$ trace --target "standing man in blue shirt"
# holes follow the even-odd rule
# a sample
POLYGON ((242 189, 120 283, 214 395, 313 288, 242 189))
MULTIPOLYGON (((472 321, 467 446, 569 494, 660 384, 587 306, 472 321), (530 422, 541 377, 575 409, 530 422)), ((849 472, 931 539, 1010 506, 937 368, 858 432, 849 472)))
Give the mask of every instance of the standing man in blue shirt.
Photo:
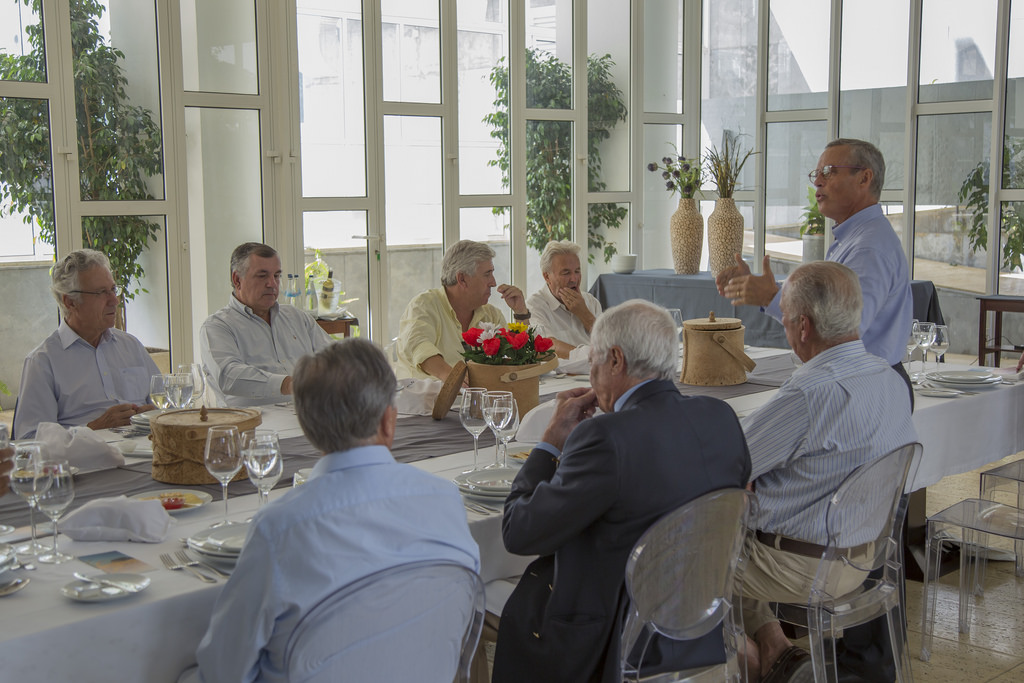
MULTIPOLYGON (((844 264, 857 273, 863 296, 863 309, 859 333, 867 351, 886 360, 910 384, 901 362, 911 330, 913 304, 908 266, 899 239, 878 203, 885 177, 885 162, 879 150, 868 141, 840 138, 828 143, 815 168, 809 175, 821 213, 836 222, 826 260, 844 264)), ((734 305, 758 305, 774 318, 781 321, 780 299, 781 291, 769 266, 769 255, 764 257, 762 276, 752 275, 749 267, 737 253, 737 265, 723 271, 716 278, 719 292, 730 299, 734 305)))

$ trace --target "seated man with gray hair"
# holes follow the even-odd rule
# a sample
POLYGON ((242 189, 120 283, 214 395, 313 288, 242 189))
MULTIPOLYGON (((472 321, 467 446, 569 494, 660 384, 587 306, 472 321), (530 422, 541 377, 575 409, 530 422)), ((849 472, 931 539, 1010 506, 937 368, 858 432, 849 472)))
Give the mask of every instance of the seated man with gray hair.
MULTIPOLYGON (((441 264, 441 287, 428 290, 414 297, 407 306, 401 319, 397 344, 398 372, 404 377, 446 379, 453 366, 462 359, 462 333, 485 322, 503 326, 507 323, 500 310, 488 303, 492 286, 496 286, 493 261, 495 253, 487 244, 462 239, 447 250, 441 264)), ((503 284, 496 289, 512 310, 516 321, 527 322, 531 318, 524 297, 519 287, 503 284)))
MULTIPOLYGON (((806 603, 828 539, 825 520, 829 499, 847 476, 857 468, 917 439, 904 382, 885 360, 868 352, 859 334, 862 312, 862 295, 856 272, 837 262, 819 261, 798 267, 784 283, 780 303, 786 336, 795 354, 803 361, 772 399, 742 421, 752 460, 751 484, 759 503, 756 540, 747 543, 748 564, 742 581, 744 626, 757 645, 749 644, 751 670, 775 680, 813 680, 810 655, 789 643, 767 602, 806 603)), ((856 588, 866 578, 862 571, 846 566, 837 595, 856 588)))
POLYGON ((40 422, 52 422, 67 426, 85 425, 97 429, 128 425, 132 415, 156 408, 149 401, 150 377, 160 372, 143 345, 133 336, 115 328, 116 313, 120 300, 107 257, 96 250, 82 249, 71 253, 55 264, 51 272, 51 291, 59 306, 62 320, 58 328, 25 358, 13 426, 14 438, 33 438, 40 422))
POLYGON ((581 276, 580 247, 574 241, 549 241, 541 254, 540 265, 546 285, 530 296, 527 303, 532 315, 531 321, 537 334, 553 339, 555 353, 562 358, 568 358, 574 348, 589 344, 591 330, 595 320, 602 310, 600 302, 588 292, 580 290, 581 276))
POLYGON ((281 401, 292 393, 292 369, 302 355, 319 350, 330 344, 332 340, 318 325, 311 315, 293 306, 279 306, 278 299, 282 269, 281 259, 273 248, 265 244, 250 242, 238 246, 232 253, 230 266, 233 291, 226 306, 212 315, 203 323, 200 333, 200 353, 210 385, 219 403, 234 406, 266 405, 281 401))
MULTIPOLYGON (((234 571, 215 602, 210 625, 197 650, 198 680, 213 682, 240 681, 287 681, 286 649, 295 628, 322 600, 357 580, 394 566, 423 561, 452 562, 479 572, 479 550, 469 531, 461 497, 452 483, 408 465, 396 463, 389 450, 394 438, 397 416, 395 405, 396 378, 381 350, 368 340, 346 339, 298 360, 294 370, 294 401, 299 424, 307 438, 322 454, 305 485, 293 488, 257 512, 234 571)), ((307 673, 314 678, 319 663, 312 663, 307 673)), ((395 643, 395 656, 402 657, 402 643, 395 643)), ((423 680, 433 680, 427 664, 423 680)), ((178 680, 194 680, 194 670, 178 680)))
MULTIPOLYGON (((528 567, 504 608, 499 625, 492 680, 496 683, 587 681, 620 682, 617 653, 626 604, 624 577, 628 556, 639 537, 661 516, 708 492, 727 487, 744 487, 750 471, 750 460, 737 416, 724 401, 704 396, 682 396, 673 383, 678 355, 677 331, 668 311, 647 301, 632 300, 606 310, 593 325, 590 352, 592 388, 571 389, 559 394, 557 407, 540 443, 530 454, 515 479, 504 508, 503 539, 509 552, 542 556, 528 567), (604 414, 593 416, 598 406, 604 414)), ((645 659, 644 675, 723 662, 726 658, 721 628, 693 641, 675 642, 655 636, 645 659)))

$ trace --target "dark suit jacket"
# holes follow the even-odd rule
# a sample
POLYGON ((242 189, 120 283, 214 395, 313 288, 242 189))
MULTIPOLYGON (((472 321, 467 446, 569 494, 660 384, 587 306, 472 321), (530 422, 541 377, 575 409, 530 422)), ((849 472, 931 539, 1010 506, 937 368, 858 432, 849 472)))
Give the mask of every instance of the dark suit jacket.
MULTIPOLYGON (((501 617, 492 679, 495 683, 531 681, 617 681, 619 636, 625 604, 624 571, 629 552, 645 530, 664 514, 711 490, 745 486, 750 472, 750 457, 738 420, 728 404, 709 397, 682 397, 671 381, 655 380, 638 388, 619 412, 600 415, 579 424, 570 435, 558 462, 547 450, 534 449, 516 478, 505 506, 503 536, 506 548, 513 553, 542 555, 528 569, 510 598, 501 617)), ((680 644, 663 640, 645 659, 645 673, 725 661, 720 629, 698 640, 680 644)))

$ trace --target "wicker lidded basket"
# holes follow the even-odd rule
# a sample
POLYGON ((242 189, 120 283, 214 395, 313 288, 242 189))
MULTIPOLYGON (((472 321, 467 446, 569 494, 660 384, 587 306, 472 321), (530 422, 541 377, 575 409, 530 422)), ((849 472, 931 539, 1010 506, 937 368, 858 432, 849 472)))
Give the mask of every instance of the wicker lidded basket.
MULTIPOLYGON (((213 426, 233 425, 238 427, 239 433, 253 429, 262 423, 260 411, 246 408, 203 408, 197 409, 174 410, 165 412, 150 421, 153 452, 152 479, 162 482, 181 485, 213 484, 219 483, 206 469, 204 462, 205 439, 208 429, 213 426)), ((247 475, 243 467, 233 480, 244 479, 247 475)))
POLYGON ((739 318, 717 318, 712 310, 707 318, 684 320, 684 358, 680 381, 686 384, 704 386, 724 386, 741 384, 747 381, 747 372, 752 371, 756 364, 744 351, 744 326, 739 318))

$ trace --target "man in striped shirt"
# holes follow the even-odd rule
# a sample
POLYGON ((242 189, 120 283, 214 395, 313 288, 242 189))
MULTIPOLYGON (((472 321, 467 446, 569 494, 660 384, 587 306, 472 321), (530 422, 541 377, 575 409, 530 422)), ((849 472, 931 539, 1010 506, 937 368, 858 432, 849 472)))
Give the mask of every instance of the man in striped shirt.
MULTIPOLYGON (((752 461, 751 483, 758 499, 757 539, 748 544, 750 563, 743 581, 744 615, 747 631, 757 643, 749 648, 751 666, 759 666, 763 676, 776 664, 789 670, 789 676, 765 680, 813 681, 809 654, 791 647, 766 602, 805 602, 828 539, 824 520, 829 498, 852 470, 916 439, 905 384, 885 360, 866 351, 858 333, 862 309, 862 297, 856 273, 840 263, 822 261, 801 266, 793 272, 783 287, 781 306, 788 343, 803 363, 770 401, 742 422, 752 461)), ((843 580, 851 591, 865 579, 863 572, 848 568, 843 580)))

